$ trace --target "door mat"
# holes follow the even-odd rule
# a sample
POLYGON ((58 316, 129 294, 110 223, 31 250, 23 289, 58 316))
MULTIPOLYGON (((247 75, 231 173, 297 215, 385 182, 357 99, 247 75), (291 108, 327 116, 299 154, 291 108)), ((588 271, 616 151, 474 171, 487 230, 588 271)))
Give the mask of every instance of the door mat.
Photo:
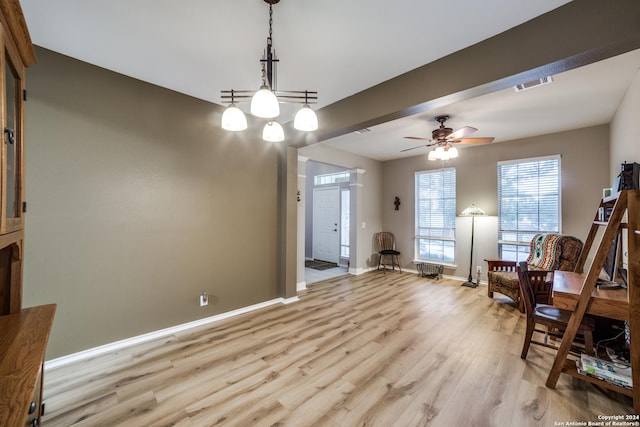
POLYGON ((310 268, 317 270, 324 270, 338 267, 337 263, 323 261, 321 260, 305 260, 305 267, 310 268))

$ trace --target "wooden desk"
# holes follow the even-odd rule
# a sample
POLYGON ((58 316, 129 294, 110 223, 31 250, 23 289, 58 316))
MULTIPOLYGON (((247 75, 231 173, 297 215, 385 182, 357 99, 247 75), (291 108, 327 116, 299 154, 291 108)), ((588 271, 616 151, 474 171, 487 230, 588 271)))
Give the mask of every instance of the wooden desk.
MULTIPOLYGON (((629 320, 628 293, 626 289, 601 289, 595 288, 592 293, 592 298, 587 306, 586 313, 621 320, 629 320)), ((564 271, 554 271, 553 294, 553 305, 565 309, 573 311, 580 295, 584 281, 586 275, 577 273, 564 271)))
MULTIPOLYGON (((587 306, 585 313, 621 320, 629 321, 629 311, 628 292, 626 288, 614 289, 602 289, 594 288, 587 306)), ((581 293, 586 275, 577 273, 564 271, 554 271, 553 296, 553 305, 565 309, 574 311, 581 293)), ((634 398, 634 407, 638 406, 637 398, 632 391, 621 388, 591 377, 578 374, 574 361, 568 359, 560 364, 562 372, 574 377, 624 394, 634 398)), ((553 367, 547 380, 547 386, 555 387, 559 372, 554 373, 553 367)), ((638 384, 639 380, 635 374, 638 370, 632 368, 634 385, 638 384)))

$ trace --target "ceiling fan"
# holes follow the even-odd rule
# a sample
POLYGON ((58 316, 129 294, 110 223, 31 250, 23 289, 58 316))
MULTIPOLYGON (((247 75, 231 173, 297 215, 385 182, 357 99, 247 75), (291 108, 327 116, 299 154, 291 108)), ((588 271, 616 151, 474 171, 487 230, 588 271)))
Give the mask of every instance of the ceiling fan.
POLYGON ((404 152, 423 147, 440 146, 450 146, 450 143, 465 144, 485 144, 493 142, 494 138, 492 137, 470 138, 465 137, 478 130, 472 127, 466 126, 457 130, 454 132, 452 128, 445 127, 445 121, 449 119, 449 115, 441 115, 443 116, 437 116, 434 120, 441 124, 438 128, 432 131, 432 138, 415 137, 409 136, 403 138, 414 140, 427 141, 431 143, 402 150, 400 152, 404 152))

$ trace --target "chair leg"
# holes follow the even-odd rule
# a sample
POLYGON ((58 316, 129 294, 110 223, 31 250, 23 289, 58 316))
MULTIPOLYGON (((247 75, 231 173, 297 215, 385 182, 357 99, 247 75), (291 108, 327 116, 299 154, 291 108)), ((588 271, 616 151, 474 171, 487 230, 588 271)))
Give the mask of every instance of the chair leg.
POLYGON ((401 267, 399 263, 399 258, 396 254, 395 259, 396 263, 399 269, 400 273, 402 273, 401 267))
POLYGON ((531 341, 535 326, 535 322, 531 321, 527 321, 527 325, 525 334, 525 338, 521 354, 521 359, 526 359, 529 347, 530 347, 531 341))

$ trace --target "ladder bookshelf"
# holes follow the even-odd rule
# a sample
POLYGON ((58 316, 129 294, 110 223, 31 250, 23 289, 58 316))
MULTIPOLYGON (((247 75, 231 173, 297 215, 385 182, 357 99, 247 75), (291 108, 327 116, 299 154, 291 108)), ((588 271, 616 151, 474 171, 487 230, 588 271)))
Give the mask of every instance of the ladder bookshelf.
POLYGON ((547 387, 554 388, 562 372, 569 375, 627 395, 633 398, 634 413, 640 413, 640 190, 623 190, 614 196, 602 199, 599 208, 611 208, 611 214, 607 221, 602 221, 597 210, 575 271, 582 271, 588 255, 599 232, 600 227, 605 227, 598 245, 591 265, 587 273, 583 276, 582 289, 546 382, 547 387), (588 310, 597 279, 616 235, 626 232, 628 244, 627 307, 624 318, 629 322, 630 336, 630 357, 632 372, 633 390, 629 390, 598 379, 581 375, 577 371, 574 360, 567 358, 571 344, 574 340, 579 325, 583 317, 588 310), (627 220, 623 222, 625 215, 627 220))

